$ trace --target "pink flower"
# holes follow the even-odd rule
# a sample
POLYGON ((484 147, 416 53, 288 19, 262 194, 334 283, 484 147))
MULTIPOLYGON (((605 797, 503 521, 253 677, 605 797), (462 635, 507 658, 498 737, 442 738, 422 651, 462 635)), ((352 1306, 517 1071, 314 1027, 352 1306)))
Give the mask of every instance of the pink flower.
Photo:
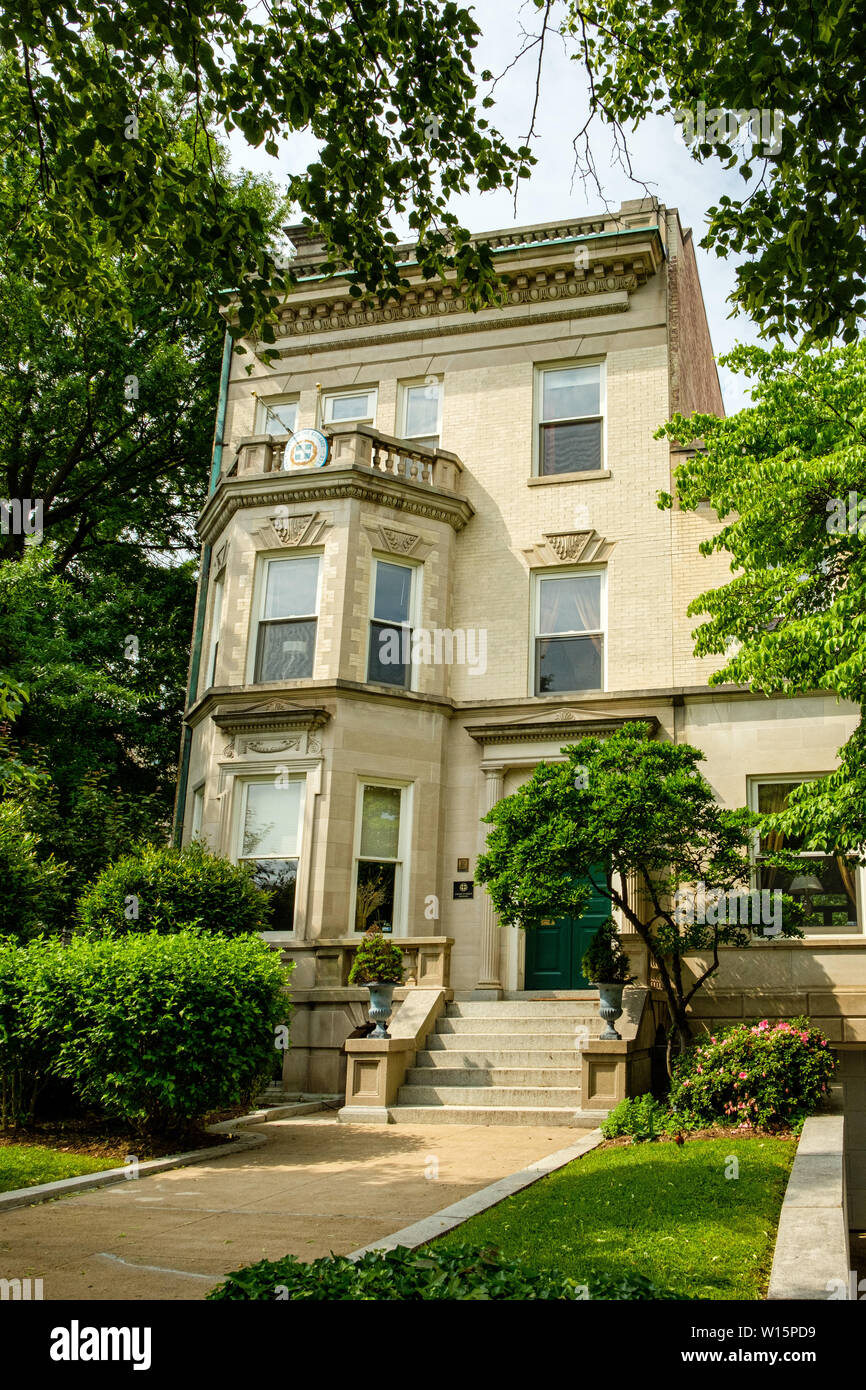
POLYGON ((746 1079, 748 1073, 744 1072, 740 1072, 739 1075, 739 1079, 746 1079))

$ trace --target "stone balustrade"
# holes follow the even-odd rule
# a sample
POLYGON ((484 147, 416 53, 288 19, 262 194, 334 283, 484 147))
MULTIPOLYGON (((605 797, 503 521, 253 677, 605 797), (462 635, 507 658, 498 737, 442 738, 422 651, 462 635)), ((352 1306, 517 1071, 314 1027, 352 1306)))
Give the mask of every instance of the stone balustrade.
MULTIPOLYGON (((403 481, 450 492, 459 492, 463 465, 457 455, 445 450, 425 446, 387 435, 368 426, 353 423, 333 426, 324 431, 330 442, 330 455, 326 469, 363 468, 403 481)), ((309 472, 322 473, 321 469, 284 466, 284 458, 290 435, 257 435, 241 439, 237 444, 236 475, 309 472)))
MULTIPOLYGON (((326 938, 282 944, 281 952, 284 962, 295 961, 291 985, 293 994, 301 990, 332 990, 348 988, 351 966, 361 938, 360 934, 356 937, 326 938)), ((449 983, 450 953, 454 938, 410 936, 392 938, 403 952, 404 986, 447 988, 449 983)))

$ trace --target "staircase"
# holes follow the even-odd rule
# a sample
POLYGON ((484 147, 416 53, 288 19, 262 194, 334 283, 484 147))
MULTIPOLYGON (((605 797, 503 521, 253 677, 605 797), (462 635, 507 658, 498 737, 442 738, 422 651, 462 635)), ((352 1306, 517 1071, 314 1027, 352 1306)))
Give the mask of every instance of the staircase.
POLYGON ((450 1003, 438 1021, 436 1031, 427 1037, 425 1050, 419 1051, 389 1114, 392 1122, 533 1125, 586 1125, 589 1121, 581 1117, 581 1059, 578 1043, 581 1038, 597 1037, 602 1027, 595 994, 585 994, 581 997, 450 1003))

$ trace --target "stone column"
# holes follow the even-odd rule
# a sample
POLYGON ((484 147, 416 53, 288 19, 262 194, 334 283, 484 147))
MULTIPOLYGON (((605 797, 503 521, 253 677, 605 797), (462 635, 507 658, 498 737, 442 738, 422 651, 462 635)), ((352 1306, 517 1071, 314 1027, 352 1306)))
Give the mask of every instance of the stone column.
MULTIPOLYGON (((501 930, 498 925, 494 905, 487 891, 483 889, 481 912, 480 969, 479 979, 472 997, 480 999, 497 999, 502 997, 502 985, 500 974, 501 930)), ((504 787, 504 765, 483 765, 484 780, 481 815, 485 815, 502 798, 504 787)), ((481 826, 485 836, 487 827, 481 826)))

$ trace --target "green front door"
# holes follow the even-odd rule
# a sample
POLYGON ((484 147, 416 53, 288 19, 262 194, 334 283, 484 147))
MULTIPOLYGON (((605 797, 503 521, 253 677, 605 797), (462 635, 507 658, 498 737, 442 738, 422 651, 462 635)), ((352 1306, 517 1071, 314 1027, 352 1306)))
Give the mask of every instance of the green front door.
MULTIPOLYGON (((581 918, 559 918, 526 932, 525 989, 588 989, 592 987, 582 973, 581 964, 584 953, 600 924, 610 915, 611 907, 610 900, 594 890, 581 918)), ((593 866, 592 875, 596 882, 605 882, 606 873, 603 865, 593 866)))

